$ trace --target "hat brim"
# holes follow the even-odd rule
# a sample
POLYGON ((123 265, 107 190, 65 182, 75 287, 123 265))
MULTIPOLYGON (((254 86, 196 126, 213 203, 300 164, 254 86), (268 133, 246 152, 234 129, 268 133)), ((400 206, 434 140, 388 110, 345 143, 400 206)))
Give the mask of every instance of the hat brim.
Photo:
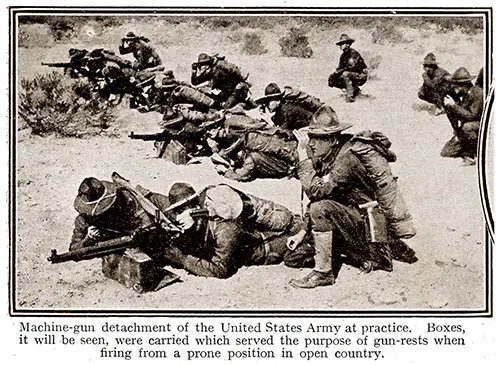
POLYGON ((436 62, 428 62, 425 61, 421 63, 425 66, 427 65, 430 66, 436 66, 440 63, 436 62))
POLYGON ((271 94, 263 96, 254 100, 256 102, 254 103, 263 104, 269 102, 267 101, 275 100, 279 98, 284 94, 282 93, 273 93, 275 94, 271 94))
POLYGON ((339 125, 332 127, 324 127, 320 128, 314 127, 305 127, 300 130, 302 130, 306 132, 309 136, 313 136, 322 137, 330 136, 343 131, 347 129, 352 127, 352 124, 346 123, 340 123, 339 125))
POLYGON ((456 84, 460 84, 472 82, 475 78, 476 77, 475 75, 471 75, 469 78, 459 79, 453 79, 453 77, 449 76, 445 77, 446 80, 452 83, 456 84))
POLYGON ((355 42, 355 40, 349 39, 348 40, 344 40, 336 42, 336 45, 349 44, 351 44, 355 42))
POLYGON ((101 181, 105 189, 103 197, 91 202, 84 200, 82 195, 78 194, 74 202, 74 207, 77 212, 89 216, 97 216, 105 212, 111 208, 116 200, 117 185, 113 183, 108 181, 101 181))

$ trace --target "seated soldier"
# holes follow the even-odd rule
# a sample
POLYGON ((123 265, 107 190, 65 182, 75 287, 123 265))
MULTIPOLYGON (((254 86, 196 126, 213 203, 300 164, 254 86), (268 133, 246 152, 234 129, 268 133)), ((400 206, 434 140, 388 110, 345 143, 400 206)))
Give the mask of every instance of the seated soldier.
POLYGON ((273 115, 271 119, 275 125, 287 130, 293 130, 308 126, 311 121, 312 116, 324 103, 317 98, 309 95, 302 91, 286 86, 285 86, 283 92, 276 83, 270 83, 265 89, 265 95, 255 100, 255 103, 259 104, 268 109, 273 115))
POLYGON ((359 87, 365 84, 368 78, 368 68, 359 52, 350 47, 354 43, 354 39, 352 39, 346 34, 342 34, 339 41, 336 43, 342 51, 338 65, 335 71, 329 77, 328 82, 328 86, 343 89, 345 89, 345 94, 346 102, 354 102, 356 97, 360 91, 359 87))
POLYGON ((424 73, 422 74, 423 84, 420 88, 418 93, 418 97, 423 100, 435 105, 437 108, 435 112, 435 116, 445 113, 443 103, 444 97, 449 93, 450 89, 449 81, 446 79, 449 75, 448 71, 438 66, 435 55, 432 53, 428 53, 424 59, 423 63, 424 73))
POLYGON ((198 61, 192 64, 191 84, 195 85, 199 85, 208 81, 208 87, 212 90, 212 95, 224 109, 229 109, 241 103, 250 107, 254 107, 253 102, 249 97, 250 85, 247 81, 248 75, 243 76, 240 68, 233 64, 226 61, 224 57, 220 57, 216 55, 210 56, 202 52, 198 57, 198 61))
POLYGON ((297 171, 303 190, 309 199, 307 230, 302 231, 295 239, 298 243, 308 230, 314 236, 315 256, 315 269, 303 278, 290 280, 291 285, 300 288, 310 288, 335 284, 336 269, 343 254, 349 262, 365 271, 380 269, 392 271, 392 251, 399 254, 408 262, 415 262, 414 252, 399 238, 411 238, 416 234, 411 218, 388 163, 396 160, 395 154, 389 150, 391 142, 379 132, 365 132, 355 135, 341 134, 352 125, 339 121, 334 110, 328 106, 324 106, 316 112, 313 124, 303 130, 293 131, 298 141, 298 160, 297 171), (369 219, 370 224, 366 224, 365 216, 378 219, 369 219), (381 212, 376 212, 377 205, 381 207, 381 212))
POLYGON ((449 80, 451 82, 454 94, 458 96, 458 102, 449 96, 445 96, 444 105, 447 116, 454 132, 453 138, 446 143, 441 152, 441 157, 461 157, 466 165, 474 165, 476 162, 478 137, 481 117, 483 109, 483 90, 480 86, 472 84, 473 76, 471 76, 467 69, 461 67, 455 71, 449 80))
MULTIPOLYGON (((90 177, 83 180, 78 189, 78 193, 73 206, 79 214, 75 220, 74 229, 69 249, 70 251, 94 245, 98 242, 126 235, 131 235, 139 229, 147 227, 153 224, 154 218, 145 212, 140 203, 128 190, 120 188, 115 182, 103 181, 90 177)), ((166 211, 170 203, 166 196, 148 191, 139 186, 136 188, 161 211, 166 211)))
MULTIPOLYGON (((179 209, 173 211, 172 219, 184 229, 184 233, 177 243, 164 248, 162 254, 168 263, 180 267, 193 274, 206 277, 227 278, 235 274, 241 266, 278 264, 284 262, 286 266, 297 267, 312 266, 312 258, 314 251, 311 245, 305 242, 298 245, 287 241, 302 228, 302 220, 283 206, 242 192, 227 185, 222 184, 206 188, 199 196, 198 200, 193 200, 188 204, 182 204, 179 209), (208 219, 191 217, 191 211, 202 206, 208 210, 208 219)), ((174 183, 168 195, 173 207, 177 203, 194 194, 194 190, 190 185, 183 183, 174 183)))
POLYGON ((141 36, 136 36, 133 32, 129 32, 121 41, 123 41, 119 47, 119 51, 121 55, 125 54, 132 53, 136 60, 133 65, 134 70, 143 70, 149 68, 160 66, 162 62, 159 56, 153 47, 149 44, 150 40, 148 38, 141 36))

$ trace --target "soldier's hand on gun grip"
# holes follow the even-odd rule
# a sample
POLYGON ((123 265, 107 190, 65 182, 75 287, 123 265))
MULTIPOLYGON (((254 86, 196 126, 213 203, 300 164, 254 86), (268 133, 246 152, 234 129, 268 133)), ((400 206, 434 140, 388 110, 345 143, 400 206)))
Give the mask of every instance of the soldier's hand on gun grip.
POLYGON ((302 161, 308 158, 307 153, 307 149, 309 142, 309 137, 306 131, 302 130, 293 130, 293 134, 296 138, 298 142, 297 148, 298 158, 299 156, 299 161, 302 161))
POLYGON ((91 239, 95 240, 99 239, 102 235, 102 231, 98 229, 98 228, 94 226, 90 226, 87 230, 87 237, 91 239))
POLYGON ((455 104, 455 102, 451 96, 447 95, 444 98, 443 103, 446 107, 447 106, 455 104))
POLYGON ((298 245, 302 242, 306 234, 306 232, 305 230, 301 230, 296 234, 288 238, 286 244, 287 248, 291 250, 292 251, 294 251, 298 245))
POLYGON ((190 210, 186 210, 180 214, 176 217, 176 219, 180 226, 183 230, 186 230, 193 226, 194 222, 194 219, 192 218, 190 210))

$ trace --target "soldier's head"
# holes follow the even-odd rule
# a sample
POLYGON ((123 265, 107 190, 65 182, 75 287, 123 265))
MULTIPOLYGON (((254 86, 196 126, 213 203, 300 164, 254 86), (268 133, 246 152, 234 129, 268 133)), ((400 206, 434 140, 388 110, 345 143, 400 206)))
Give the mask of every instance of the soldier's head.
POLYGON ((256 103, 268 108, 270 112, 274 112, 279 106, 283 95, 283 93, 279 87, 276 83, 271 83, 266 86, 263 96, 254 100, 256 103))
POLYGON ((351 44, 354 43, 355 40, 351 38, 346 34, 344 33, 345 34, 341 34, 339 41, 336 42, 336 45, 338 45, 342 51, 345 51, 350 48, 351 44))
POLYGON ((427 74, 431 77, 434 75, 435 71, 438 67, 438 63, 436 59, 436 56, 432 53, 430 53, 425 56, 423 63, 423 68, 427 74))
MULTIPOLYGON (((190 210, 195 209, 200 207, 200 203, 199 198, 196 194, 195 190, 190 184, 181 182, 175 182, 171 187, 169 191, 168 196, 170 204, 170 209, 176 205, 179 207, 172 210, 172 219, 176 221, 176 217, 180 215, 184 212, 190 210)), ((189 229, 196 222, 192 219, 191 226, 186 227, 185 225, 184 229, 189 229)))
POLYGON ((316 159, 324 157, 339 143, 339 137, 341 132, 351 127, 353 125, 346 123, 341 123, 332 107, 325 105, 318 109, 312 118, 312 121, 309 126, 303 129, 308 133, 310 150, 312 154, 311 158, 316 159))
POLYGON ((128 32, 126 36, 122 38, 122 46, 125 48, 129 48, 134 49, 141 46, 141 42, 146 42, 146 43, 150 41, 149 39, 143 36, 138 36, 133 32, 128 32))
POLYGON ((80 214, 90 217, 96 217, 102 215, 112 209, 117 203, 117 186, 112 182, 99 180, 94 177, 88 177, 83 180, 78 189, 77 197, 75 198, 74 205, 75 210, 80 214))
POLYGON ((461 67, 455 71, 452 76, 447 76, 447 80, 451 82, 453 88, 453 92, 458 96, 465 95, 469 90, 473 86, 472 81, 474 78, 465 67, 461 67))

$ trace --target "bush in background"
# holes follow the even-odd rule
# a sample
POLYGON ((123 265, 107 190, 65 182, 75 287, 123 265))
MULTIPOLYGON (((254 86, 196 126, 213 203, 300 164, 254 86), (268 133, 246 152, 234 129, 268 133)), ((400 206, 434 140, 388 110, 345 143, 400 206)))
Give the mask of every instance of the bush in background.
POLYGON ((19 99, 19 126, 25 126, 30 127, 33 134, 43 136, 54 134, 64 137, 80 137, 100 134, 110 127, 116 119, 116 115, 114 107, 105 102, 92 90, 93 86, 87 81, 79 79, 72 79, 55 71, 51 73, 38 75, 31 79, 25 78, 21 80, 21 91, 19 99))
POLYGON ((302 29, 296 27, 292 27, 287 35, 279 39, 279 43, 281 50, 282 55, 289 57, 309 58, 313 55, 313 51, 309 44, 308 37, 302 29))
POLYGON ((405 42, 409 42, 405 38, 400 30, 393 24, 384 22, 380 22, 380 23, 376 25, 375 30, 371 33, 372 39, 372 43, 378 44, 382 45, 387 43, 396 44, 405 42))
POLYGON ((268 51, 264 46, 262 43, 262 39, 261 39, 260 35, 259 35, 255 33, 247 33, 244 35, 243 42, 242 53, 250 55, 261 55, 267 53, 268 51))

